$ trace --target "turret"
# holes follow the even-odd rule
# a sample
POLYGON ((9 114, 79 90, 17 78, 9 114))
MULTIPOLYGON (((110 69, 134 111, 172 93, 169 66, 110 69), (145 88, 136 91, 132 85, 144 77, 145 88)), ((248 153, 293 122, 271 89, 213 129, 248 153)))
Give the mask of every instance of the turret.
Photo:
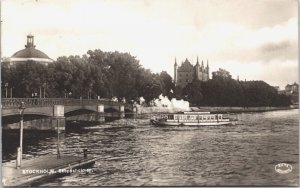
POLYGON ((209 68, 208 59, 207 61, 207 68, 206 66, 207 72, 207 80, 209 80, 209 68))
POLYGON ((177 63, 176 58, 175 56, 174 70, 174 83, 176 86, 177 82, 177 70, 178 66, 177 63))
POLYGON ((34 36, 30 34, 28 35, 27 36, 27 44, 25 46, 26 48, 30 48, 31 47, 35 48, 34 41, 34 36))
POLYGON ((198 56, 197 55, 197 60, 195 68, 195 72, 196 80, 200 80, 199 79, 200 65, 198 60, 198 56))

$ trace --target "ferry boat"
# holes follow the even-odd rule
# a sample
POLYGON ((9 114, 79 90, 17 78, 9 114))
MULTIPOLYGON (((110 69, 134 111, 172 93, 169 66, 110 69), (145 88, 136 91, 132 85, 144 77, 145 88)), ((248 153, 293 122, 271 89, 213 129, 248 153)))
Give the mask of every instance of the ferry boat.
POLYGON ((150 120, 151 124, 158 126, 183 126, 185 125, 190 126, 194 126, 215 125, 231 125, 236 123, 232 120, 228 118, 223 117, 223 114, 212 114, 209 112, 182 112, 182 113, 162 114, 161 113, 160 117, 153 118, 150 120))

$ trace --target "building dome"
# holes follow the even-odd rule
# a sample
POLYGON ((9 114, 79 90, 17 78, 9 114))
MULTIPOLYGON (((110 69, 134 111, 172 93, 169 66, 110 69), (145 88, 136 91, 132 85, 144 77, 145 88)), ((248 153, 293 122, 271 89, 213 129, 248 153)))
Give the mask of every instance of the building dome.
POLYGON ((10 63, 19 62, 33 61, 45 64, 48 65, 46 64, 50 63, 54 61, 50 58, 43 52, 39 50, 35 49, 34 40, 34 36, 30 35, 28 35, 27 38, 27 44, 25 45, 25 49, 19 51, 13 54, 11 58, 9 58, 10 63))

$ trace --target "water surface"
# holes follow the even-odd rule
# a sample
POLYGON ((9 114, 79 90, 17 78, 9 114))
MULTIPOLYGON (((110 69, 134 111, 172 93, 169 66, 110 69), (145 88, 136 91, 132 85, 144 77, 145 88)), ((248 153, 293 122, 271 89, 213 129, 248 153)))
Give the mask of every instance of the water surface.
MULTIPOLYGON (((264 185, 298 185, 299 180, 298 129, 298 110, 288 110, 259 113, 247 113, 237 114, 242 124, 234 126, 173 127, 155 127, 149 124, 149 119, 124 119, 100 125, 81 128, 76 130, 68 131, 60 136, 61 150, 63 154, 82 155, 82 148, 89 148, 89 155, 100 158, 92 168, 94 173, 76 173, 53 180, 41 185, 48 186, 157 186, 205 186, 264 185), (293 171, 288 174, 280 174, 274 171, 275 165, 284 162, 293 165, 293 171)), ((24 157, 29 158, 56 152, 56 134, 33 134, 25 135, 24 157)), ((14 149, 18 145, 4 135, 3 146, 3 161, 9 161, 15 158, 14 149)))

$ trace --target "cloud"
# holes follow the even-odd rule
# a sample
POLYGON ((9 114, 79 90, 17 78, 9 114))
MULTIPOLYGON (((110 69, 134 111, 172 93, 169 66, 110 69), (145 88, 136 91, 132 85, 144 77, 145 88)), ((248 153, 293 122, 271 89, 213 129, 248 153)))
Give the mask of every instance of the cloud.
MULTIPOLYGON (((31 32, 35 35, 37 48, 45 52, 53 59, 65 55, 82 55, 89 50, 100 49, 107 51, 116 51, 128 52, 137 57, 145 68, 149 68, 154 72, 160 72, 165 69, 173 76, 173 65, 175 56, 180 63, 187 57, 194 63, 198 55, 200 59, 209 60, 212 72, 223 66, 234 74, 238 74, 243 77, 272 80, 271 73, 267 79, 263 70, 275 68, 283 62, 297 66, 298 48, 297 44, 298 38, 297 1, 291 0, 261 0, 257 1, 239 0, 168 0, 161 1, 155 0, 136 1, 132 0, 91 0, 87 2, 82 0, 41 0, 37 2, 29 0, 4 0, 2 5, 3 9, 3 55, 8 56, 23 48, 26 41, 26 35, 31 32)), ((281 69, 291 73, 288 69, 284 67, 281 69)))
POLYGON ((281 60, 279 61, 292 60, 297 60, 298 58, 298 46, 296 41, 283 41, 279 43, 268 43, 263 45, 257 50, 258 54, 256 57, 262 60, 267 63, 274 59, 281 60))

